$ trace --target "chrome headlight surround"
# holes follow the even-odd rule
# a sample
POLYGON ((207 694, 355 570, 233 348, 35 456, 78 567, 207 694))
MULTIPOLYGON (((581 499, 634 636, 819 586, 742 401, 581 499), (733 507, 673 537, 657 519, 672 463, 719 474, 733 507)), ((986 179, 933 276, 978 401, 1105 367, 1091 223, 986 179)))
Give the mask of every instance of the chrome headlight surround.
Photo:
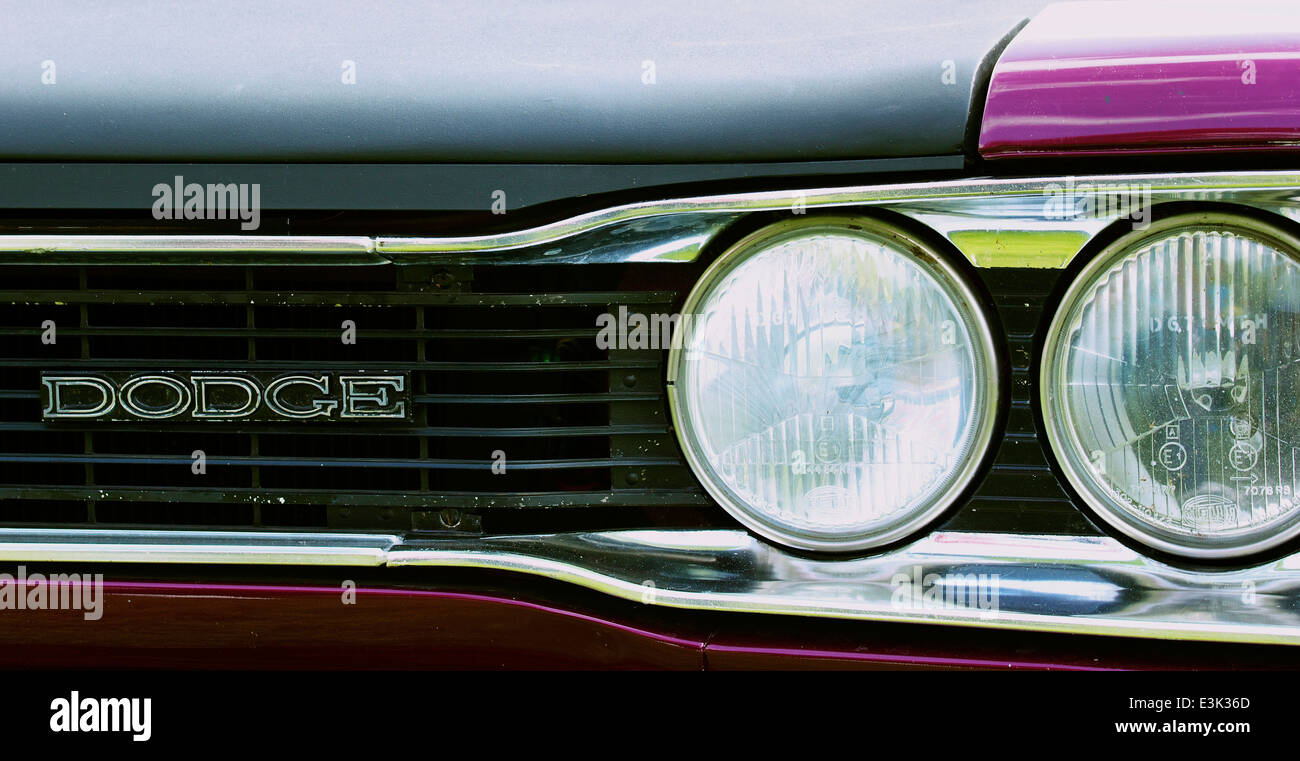
POLYGON ((1074 277, 1058 303, 1046 332, 1038 361, 1037 393, 1039 410, 1047 445, 1067 482, 1090 511, 1118 533, 1158 552, 1199 560, 1225 560, 1255 556, 1281 546, 1300 535, 1300 498, 1294 501, 1285 520, 1253 527, 1231 542, 1233 532, 1224 532, 1228 539, 1215 540, 1209 530, 1199 535, 1189 532, 1181 534, 1140 519, 1123 508, 1117 491, 1098 477, 1095 467, 1087 465, 1086 446, 1078 438, 1073 413, 1059 388, 1066 372, 1065 355, 1070 325, 1105 282, 1105 276, 1128 257, 1186 232, 1226 233, 1262 245, 1300 269, 1300 239, 1279 226, 1243 214, 1215 211, 1182 213, 1157 220, 1147 228, 1126 233, 1097 252, 1074 277))
POLYGON ((917 504, 904 508, 901 517, 877 529, 846 536, 819 536, 786 525, 760 514, 718 477, 714 464, 708 461, 682 390, 689 360, 682 358, 690 346, 690 328, 684 340, 674 340, 667 366, 668 393, 674 428, 686 459, 708 493, 741 524, 769 540, 802 550, 834 552, 857 552, 887 545, 915 534, 952 506, 977 477, 989 456, 1002 402, 1002 363, 991 325, 967 279, 934 248, 903 229, 868 216, 811 216, 775 223, 750 234, 729 247, 705 271, 682 305, 683 320, 699 315, 719 284, 749 259, 790 241, 822 234, 856 238, 878 246, 923 272, 960 320, 972 359, 970 404, 965 416, 964 439, 956 449, 956 462, 938 479, 936 488, 917 504))

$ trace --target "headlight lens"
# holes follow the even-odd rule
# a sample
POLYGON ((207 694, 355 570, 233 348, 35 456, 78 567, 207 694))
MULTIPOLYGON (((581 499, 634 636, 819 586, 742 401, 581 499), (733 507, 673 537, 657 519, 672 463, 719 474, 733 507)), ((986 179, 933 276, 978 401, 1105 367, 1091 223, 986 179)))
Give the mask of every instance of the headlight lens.
POLYGON ((1070 287, 1049 330, 1039 380, 1047 435, 1066 476, 1098 515, 1119 530, 1159 550, 1193 557, 1217 558, 1250 554, 1276 546, 1300 531, 1297 473, 1300 462, 1300 323, 1300 246, 1292 236, 1273 226, 1216 214, 1195 214, 1169 219, 1119 240, 1090 264, 1070 287))
POLYGON ((682 344, 671 353, 669 368, 675 425, 688 458, 710 493, 741 522, 766 537, 799 548, 843 551, 870 548, 904 537, 947 508, 974 476, 993 433, 998 390, 992 335, 974 297, 955 271, 909 235, 876 221, 857 218, 808 218, 769 227, 738 243, 712 264, 686 302, 682 344))

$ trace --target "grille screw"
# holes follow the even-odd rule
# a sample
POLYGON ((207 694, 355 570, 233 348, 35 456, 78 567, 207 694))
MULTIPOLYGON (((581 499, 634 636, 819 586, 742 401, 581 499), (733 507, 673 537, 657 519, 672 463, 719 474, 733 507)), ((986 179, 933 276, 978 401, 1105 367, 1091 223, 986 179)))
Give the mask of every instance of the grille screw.
POLYGON ((460 511, 455 509, 448 508, 443 510, 438 514, 439 520, 443 527, 449 529, 455 529, 462 523, 462 517, 460 511))
POLYGON ((623 381, 623 385, 630 388, 635 386, 637 382, 637 376, 634 374, 629 374, 624 377, 623 381))
POLYGON ((631 485, 635 485, 639 484, 641 480, 639 472, 628 472, 625 478, 627 484, 631 485))

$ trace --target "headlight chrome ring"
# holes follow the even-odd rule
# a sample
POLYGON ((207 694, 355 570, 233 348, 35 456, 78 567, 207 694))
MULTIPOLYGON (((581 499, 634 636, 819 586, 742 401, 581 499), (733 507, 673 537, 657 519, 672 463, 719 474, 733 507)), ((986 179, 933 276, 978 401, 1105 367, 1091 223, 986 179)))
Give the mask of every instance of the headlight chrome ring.
POLYGON ((1201 212, 1171 216, 1119 237, 1090 260, 1069 285, 1045 334, 1038 377, 1040 410, 1049 447, 1067 481, 1102 522, 1127 537, 1163 553, 1208 560, 1244 557, 1268 551, 1300 535, 1300 343, 1300 239, 1277 225, 1231 213, 1201 212))
POLYGON ((743 525, 769 540, 803 550, 853 552, 891 544, 914 534, 952 506, 980 472, 994 435, 1001 397, 999 360, 992 329, 979 300, 960 272, 932 247, 902 228, 865 216, 811 216, 772 224, 747 236, 723 252, 704 273, 683 304, 681 339, 670 349, 668 376, 671 415, 686 459, 710 495, 743 525))

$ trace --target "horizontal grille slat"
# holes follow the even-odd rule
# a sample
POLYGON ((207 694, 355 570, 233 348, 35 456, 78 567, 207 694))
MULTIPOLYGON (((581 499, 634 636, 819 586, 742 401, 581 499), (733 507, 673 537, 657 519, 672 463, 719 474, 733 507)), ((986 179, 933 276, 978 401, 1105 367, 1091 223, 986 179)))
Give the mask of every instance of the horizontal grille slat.
POLYGON ((217 490, 167 487, 144 489, 69 487, 23 487, 12 490, 11 496, 27 499, 83 500, 164 503, 221 503, 225 502, 306 505, 348 505, 374 507, 431 508, 543 508, 552 509, 613 506, 706 506, 712 503, 703 493, 695 489, 621 490, 613 494, 599 494, 587 492, 549 492, 498 494, 446 491, 431 495, 403 495, 382 491, 360 492, 303 489, 280 495, 268 495, 265 490, 234 488, 217 490))
MULTIPOLYGON (((333 458, 329 459, 309 458, 228 457, 214 456, 205 458, 208 465, 233 465, 306 468, 315 467, 474 470, 488 470, 491 466, 480 460, 362 458, 354 459, 333 458)), ((189 466, 193 460, 188 456, 110 455, 74 455, 52 454, 18 455, 0 454, 0 462, 27 463, 134 464, 169 464, 189 466)), ((521 470, 536 469, 593 468, 616 466, 671 466, 679 463, 678 459, 669 457, 659 458, 645 457, 641 458, 616 458, 537 460, 519 460, 509 463, 509 467, 521 470)))
POLYGON ((390 292, 355 293, 347 292, 327 292, 193 291, 182 293, 163 291, 63 291, 33 290, 29 291, 0 291, 0 303, 30 304, 106 304, 166 305, 300 306, 347 306, 380 307, 388 306, 499 307, 509 306, 536 307, 604 306, 610 304, 647 304, 666 303, 675 297, 673 293, 634 291, 595 293, 536 293, 487 294, 431 291, 416 293, 390 292))
POLYGON ((660 396, 655 393, 626 392, 589 395, 583 394, 509 394, 493 396, 489 395, 449 394, 418 394, 413 397, 418 402, 442 402, 464 404, 511 404, 515 405, 530 404, 563 404, 576 403, 636 401, 656 401, 660 396))
MULTIPOLYGON (((365 330, 366 339, 389 339, 398 340, 450 338, 476 340, 482 339, 515 340, 535 338, 594 338, 598 332, 597 328, 585 329, 522 329, 508 333, 495 330, 365 330)), ((229 337, 258 338, 283 338, 284 330, 201 328, 113 328, 64 329, 61 333, 66 336, 174 336, 190 338, 229 337)), ((340 332, 336 329, 299 329, 294 331, 295 337, 336 339, 340 332)), ((28 328, 0 328, 0 336, 39 335, 44 331, 38 327, 28 328)))
MULTIPOLYGON (((437 372, 476 372, 480 373, 503 372, 571 372, 657 368, 661 364, 654 360, 610 360, 586 362, 425 362, 421 363, 361 362, 367 370, 403 370, 416 369, 437 372)), ((76 365, 83 368, 111 369, 147 367, 158 362, 157 358, 140 357, 128 359, 112 359, 92 358, 77 360, 76 365)), ((185 369, 231 369, 231 361, 188 360, 184 362, 185 369)), ((240 361, 239 366, 245 369, 286 369, 285 361, 240 361)), ((338 369, 338 362, 315 361, 295 362, 292 369, 325 370, 338 369)), ((46 360, 6 360, 5 364, 15 367, 49 368, 52 362, 46 360)))
MULTIPOLYGON (((438 436, 456 438, 502 437, 507 438, 553 436, 565 437, 664 434, 669 432, 667 425, 628 425, 529 427, 511 428, 507 427, 475 428, 454 426, 436 427, 395 427, 371 424, 363 426, 311 432, 316 436, 438 436)), ((228 433, 301 434, 305 432, 303 425, 244 425, 225 423, 218 430, 214 430, 212 424, 179 423, 169 426, 170 430, 189 433, 228 433)), ((63 433, 60 426, 40 423, 0 423, 0 431, 17 431, 63 433)), ((147 430, 146 423, 123 423, 118 431, 147 430)))
MULTIPOLYGON (((513 394, 491 395, 453 394, 418 394, 413 396, 413 400, 418 403, 481 404, 504 405, 568 404, 582 403, 586 404, 608 402, 635 401, 655 401, 659 399, 659 395, 655 393, 641 393, 629 392, 624 393, 590 394, 513 394)), ((38 399, 40 395, 39 391, 0 390, 0 399, 38 399)))

